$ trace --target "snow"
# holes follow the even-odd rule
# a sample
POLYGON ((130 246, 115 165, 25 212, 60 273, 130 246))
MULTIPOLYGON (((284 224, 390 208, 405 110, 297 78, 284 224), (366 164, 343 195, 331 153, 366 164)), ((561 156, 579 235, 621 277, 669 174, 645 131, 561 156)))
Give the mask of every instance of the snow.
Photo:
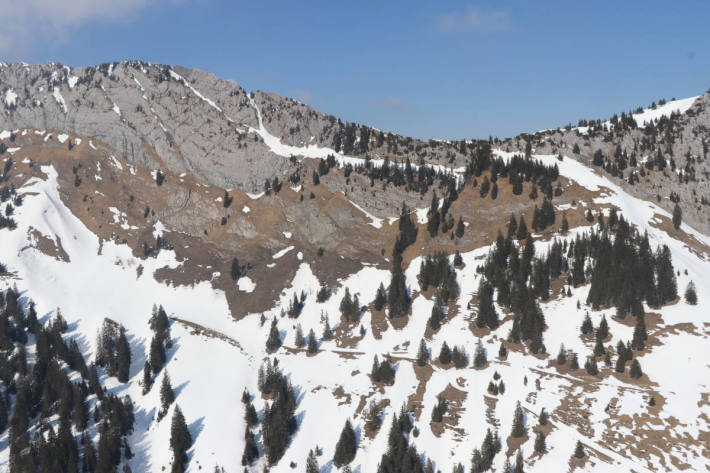
POLYGON ((658 106, 654 109, 649 108, 638 114, 632 114, 639 127, 644 127, 648 124, 657 120, 662 117, 668 117, 674 112, 682 113, 686 112, 700 96, 670 101, 663 105, 658 106))
POLYGON ((67 78, 67 83, 70 89, 71 89, 75 86, 78 81, 79 78, 76 76, 71 76, 67 78))
POLYGON ((383 219, 376 217, 368 212, 358 205, 351 201, 350 200, 351 205, 352 205, 366 216, 370 221, 367 223, 378 229, 382 227, 383 219))
POLYGON ((52 94, 55 100, 61 107, 65 114, 66 112, 67 114, 67 107, 64 99, 60 92, 59 88, 55 87, 53 89, 53 94, 52 94))
POLYGON ((199 98, 221 113, 222 109, 212 100, 208 98, 203 95, 192 86, 190 85, 188 81, 178 74, 172 70, 170 70, 170 75, 176 80, 181 82, 188 88, 199 98))
MULTIPOLYGON (((261 113, 253 98, 254 97, 250 97, 250 104, 257 113, 258 124, 259 128, 248 127, 249 132, 258 134, 262 139, 267 147, 276 155, 288 158, 295 156, 311 159, 325 158, 332 155, 340 166, 348 164, 355 166, 360 165, 364 165, 366 161, 364 158, 358 158, 344 155, 330 148, 320 146, 316 144, 309 144, 306 146, 295 146, 282 143, 280 139, 269 132, 264 125, 261 113)), ((457 179, 461 178, 465 170, 464 166, 453 169, 443 165, 427 164, 434 170, 453 174, 457 179)), ((372 159, 368 162, 375 167, 382 167, 385 161, 384 159, 372 159)), ((416 170, 420 166, 411 163, 412 168, 416 170)), ((398 164, 403 167, 404 163, 398 164)))
POLYGON ((241 277, 240 277, 237 283, 239 290, 243 291, 244 292, 251 293, 256 287, 256 285, 249 277, 243 276, 241 277))
POLYGON ((16 100, 18 96, 13 90, 14 89, 9 88, 5 93, 4 97, 4 101, 7 107, 11 107, 16 105, 16 100))
MULTIPOLYGON (((171 328, 175 346, 170 352, 167 367, 195 441, 189 471, 212 470, 217 463, 229 471, 241 471, 244 428, 242 404, 238 401, 245 387, 256 394, 256 372, 266 355, 264 346, 269 324, 259 325, 260 314, 250 314, 236 322, 231 316, 224 293, 205 282, 188 285, 160 284, 152 275, 162 267, 180 268, 174 252, 163 250, 154 258, 138 259, 127 246, 99 239, 62 202, 54 167, 42 166, 47 180, 33 178, 17 192, 25 196, 25 204, 16 209, 17 230, 1 230, 0 260, 17 275, 5 284, 15 284, 36 301, 39 314, 51 314, 58 305, 72 326, 70 336, 82 337, 88 356, 94 351, 94 336, 105 315, 127 326, 134 358, 128 385, 114 385, 114 392, 130 395, 136 404, 136 428, 131 440, 136 457, 129 462, 133 471, 158 471, 169 466, 170 413, 160 424, 150 420, 160 402, 158 388, 143 397, 139 380, 151 334, 147 321, 154 303, 164 304, 169 314, 221 333, 235 343, 206 336, 175 321, 171 328), (29 244, 30 227, 63 246, 71 262, 60 261, 44 254, 29 244), (135 270, 140 264, 144 269, 139 278, 135 270)), ((661 392, 667 401, 656 420, 675 427, 678 439, 706 432, 710 407, 697 404, 708 390, 707 331, 710 315, 702 302, 710 299, 710 287, 704 284, 710 265, 678 241, 647 224, 654 214, 668 215, 652 203, 635 199, 602 176, 566 157, 560 163, 555 156, 534 156, 544 162, 558 164, 561 174, 594 191, 608 190, 593 202, 619 206, 624 216, 649 234, 653 245, 664 243, 670 246, 681 292, 691 279, 696 283, 701 304, 695 307, 681 302, 660 309, 666 326, 689 321, 690 328, 664 334, 661 343, 639 357, 644 371, 658 387, 634 387, 609 375, 589 382, 578 373, 561 375, 543 359, 512 351, 505 362, 495 359, 498 346, 511 327, 510 320, 480 339, 488 351, 489 365, 481 370, 434 368, 423 395, 421 417, 416 423, 421 434, 411 441, 436 460, 436 468, 446 472, 459 461, 468 467, 473 446, 479 446, 485 433, 486 386, 496 370, 507 386, 493 410, 504 447, 516 401, 521 401, 530 428, 542 406, 551 412, 569 395, 587 407, 590 431, 581 433, 576 426, 553 416, 547 455, 532 458, 534 435, 523 446, 527 471, 534 473, 565 469, 577 439, 609 459, 586 464, 585 472, 647 472, 651 469, 601 437, 607 431, 605 407, 614 397, 621 412, 640 422, 649 392, 661 392), (438 438, 429 430, 429 417, 437 395, 449 385, 467 393, 457 422, 461 433, 448 429, 438 438)), ((391 417, 419 386, 413 361, 434 301, 416 293, 420 256, 405 269, 406 282, 414 293, 412 315, 405 327, 396 331, 386 318, 387 331, 378 339, 371 331, 372 312, 365 310, 360 321, 366 332, 361 340, 358 325, 348 335, 359 340, 353 348, 341 348, 336 341, 322 341, 316 357, 292 350, 297 322, 305 331, 322 331, 322 316, 327 314, 333 329, 339 324, 339 305, 346 287, 367 306, 380 283, 389 284, 389 270, 367 265, 332 285, 333 296, 321 304, 315 300, 320 282, 299 250, 297 272, 264 315, 277 318, 286 348, 278 351, 279 364, 297 388, 299 428, 281 461, 269 471, 287 473, 292 460, 301 472, 307 451, 317 443, 325 452, 319 459, 324 471, 336 472, 326 463, 332 456, 344 420, 350 417, 359 433, 360 444, 352 468, 363 473, 375 471, 385 449, 391 417), (361 400, 389 400, 382 428, 373 440, 362 434, 363 415, 356 410, 361 400), (397 356, 395 385, 374 389, 368 376, 374 354, 397 356), (297 320, 280 317, 281 311, 302 290, 306 297, 304 310, 297 320), (349 402, 332 394, 340 386, 351 398, 349 402)), ((461 254, 465 265, 456 272, 462 292, 455 303, 459 313, 426 342, 435 357, 442 343, 465 346, 471 356, 477 339, 468 328, 476 309, 466 308, 481 278, 476 269, 491 248, 483 247, 461 254)), ((577 336, 585 308, 577 309, 577 301, 585 302, 589 287, 572 288, 572 297, 552 300, 541 305, 549 325, 543 340, 553 357, 562 342, 583 360, 594 346, 577 336)), ((632 328, 612 319, 612 310, 589 311, 595 326, 605 314, 613 337, 607 345, 631 338, 632 328)), ((699 454, 684 459, 693 471, 705 471, 709 462, 699 454)), ((236 284, 241 292, 252 293, 257 287, 252 279, 243 275, 236 284)), ((126 215, 115 207, 108 208, 117 224, 124 221, 126 215)), ((167 228, 159 221, 154 224, 153 238, 163 235, 167 228)), ((684 225, 683 229, 707 244, 708 238, 684 225)), ((273 255, 274 261, 295 249, 291 245, 273 255)), ((504 453, 495 457, 495 471, 501 471, 504 453)), ((254 405, 260 413, 266 403, 257 395, 254 405)), ((536 242, 537 253, 543 253, 550 243, 536 242)), ((0 471, 7 463, 7 451, 0 453, 0 471)), ((581 229, 574 229, 565 238, 572 239, 581 229)), ((252 470, 262 471, 263 459, 252 470)), ((613 432, 625 433, 620 425, 613 432)))
POLYGON ((290 239, 292 237, 292 233, 290 232, 285 231, 281 233, 283 234, 285 238, 290 239))
POLYGON ((67 134, 60 134, 57 136, 57 140, 62 144, 66 142, 69 137, 67 134))
POLYGON ((113 103, 113 105, 112 109, 117 115, 121 116, 120 108, 119 108, 117 104, 113 103))
POLYGON ((287 253, 294 249, 294 246, 289 246, 279 251, 272 256, 273 259, 279 259, 287 253))
POLYGON ((243 213, 248 214, 250 212, 250 208, 249 207, 245 205, 244 207, 243 205, 242 211, 243 213))

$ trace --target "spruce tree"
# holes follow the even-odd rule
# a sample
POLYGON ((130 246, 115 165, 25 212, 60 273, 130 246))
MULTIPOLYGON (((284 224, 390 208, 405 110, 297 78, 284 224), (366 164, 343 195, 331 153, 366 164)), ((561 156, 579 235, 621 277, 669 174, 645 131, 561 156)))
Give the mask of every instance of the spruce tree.
POLYGON ((306 341, 304 337, 302 329, 300 324, 298 324, 297 327, 295 337, 295 346, 298 348, 302 348, 306 345, 306 341))
POLYGON ((589 314, 588 311, 585 315, 583 322, 581 326, 581 333, 585 335, 593 332, 593 325, 589 314))
POLYGON ((248 466, 252 464, 259 456, 258 448, 255 437, 252 431, 247 427, 245 434, 245 444, 242 457, 241 462, 243 466, 248 466))
POLYGON ((175 399, 174 391, 173 391, 169 375, 167 371, 166 371, 163 376, 161 384, 160 394, 161 404, 162 410, 166 411, 175 399))
POLYGON ((632 379, 636 379, 640 378, 643 374, 642 370, 639 362, 638 359, 634 359, 633 361, 629 372, 632 379))
POLYGON ((579 441, 578 441, 575 448, 574 453, 574 457, 580 459, 585 457, 585 454, 583 444, 579 441))
POLYGON ((499 358, 505 358, 507 355, 507 349, 503 341, 501 341, 501 342, 498 353, 499 358))
POLYGON ((692 305, 696 305, 698 301, 696 289, 694 284, 691 280, 688 284, 685 291, 685 299, 688 304, 692 305))
POLYGON ((512 427, 511 434, 512 437, 517 438, 522 437, 525 433, 524 413, 522 409, 519 400, 516 405, 512 427))
POLYGON ((317 458, 315 452, 311 449, 309 452, 306 462, 306 473, 319 473, 320 469, 317 458))
POLYGON ((269 335, 266 342, 266 348, 269 353, 273 353, 280 348, 282 343, 281 341, 276 319, 273 319, 270 330, 269 335))
POLYGON ((318 350, 318 342, 314 333, 313 329, 310 329, 308 336, 308 341, 307 350, 309 354, 313 354, 317 352, 318 350))
POLYGON ((128 343, 124 327, 120 327, 120 331, 116 349, 117 349, 117 377, 120 382, 124 383, 128 382, 131 360, 130 344, 128 343))
POLYGON ((567 359, 567 353, 563 343, 562 345, 561 343, 560 349, 558 353, 557 358, 556 360, 558 365, 563 365, 566 363, 567 359))
POLYGON ((447 365, 452 362, 451 361, 452 357, 451 359, 452 354, 450 349, 446 341, 444 341, 441 347, 439 357, 439 362, 443 365, 447 365))
POLYGON ((357 449, 357 442, 355 434, 349 419, 347 419, 336 446, 333 461, 334 465, 339 468, 344 465, 349 464, 355 457, 357 449))
POLYGON ((680 227, 682 222, 682 211, 679 205, 676 203, 674 207, 672 219, 673 226, 677 231, 680 227))
POLYGON ((428 348, 424 339, 421 339, 417 355, 417 365, 421 367, 426 365, 429 359, 429 353, 428 348))
POLYGON ((381 283, 377 290, 376 295, 374 302, 374 308, 378 311, 382 310, 387 302, 387 294, 383 284, 381 283))
POLYGON ((461 217, 459 217, 456 228, 455 233, 455 234, 457 238, 461 238, 464 234, 465 226, 463 221, 461 217))
POLYGON ((476 345, 474 356, 474 367, 479 368, 484 366, 487 362, 486 350, 484 348, 480 339, 479 339, 476 345))
POLYGON ((536 437, 534 445, 534 448, 535 452, 539 453, 543 453, 546 451, 546 447, 545 436, 541 431, 538 431, 536 437))
POLYGON ((173 461, 171 473, 185 473, 188 460, 187 452, 192 444, 192 439, 180 407, 176 404, 172 419, 171 427, 170 446, 173 453, 173 461))

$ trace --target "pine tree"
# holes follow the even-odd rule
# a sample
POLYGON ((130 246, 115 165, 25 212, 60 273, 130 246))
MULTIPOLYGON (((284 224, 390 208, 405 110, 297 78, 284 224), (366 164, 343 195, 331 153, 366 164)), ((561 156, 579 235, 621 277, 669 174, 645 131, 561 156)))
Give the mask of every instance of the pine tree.
POLYGON ((538 431, 536 437, 534 445, 534 448, 535 452, 539 453, 543 453, 546 451, 546 447, 545 436, 541 431, 538 431))
POLYGON ((248 466, 252 464, 259 456, 258 448, 255 437, 252 431, 247 427, 245 434, 245 444, 242 457, 241 462, 243 466, 248 466))
POLYGON ((269 353, 273 353, 280 348, 282 343, 281 341, 276 319, 273 319, 270 330, 269 335, 266 342, 266 348, 269 353))
POLYGON ((594 357, 589 357, 585 363, 585 369, 587 373, 595 377, 598 373, 598 368, 596 360, 594 357))
POLYGON ((608 323, 604 315, 603 315, 599 325, 596 332, 596 338, 599 340, 603 340, 607 338, 609 334, 609 330, 608 323))
POLYGON ((544 407, 543 407, 538 418, 539 425, 543 426, 547 425, 547 424, 549 420, 549 416, 544 407))
POLYGON ((298 348, 302 348, 306 345, 306 341, 304 337, 302 329, 300 324, 298 324, 297 327, 295 337, 295 346, 298 348))
POLYGON ((507 349, 503 341, 501 341, 501 342, 498 353, 499 358, 505 358, 507 355, 507 349))
POLYGON ((575 448, 574 453, 574 457, 580 459, 585 457, 585 454, 583 444, 579 441, 578 441, 575 448))
POLYGON ((518 400, 515 410, 511 434, 512 437, 517 438, 521 437, 525 434, 525 430, 524 415, 522 408, 518 400))
POLYGON ((308 341, 307 350, 309 354, 313 354, 317 352, 318 350, 318 342, 314 333, 313 329, 310 329, 308 336, 308 341))
POLYGON ((682 211, 679 205, 676 202, 673 212, 672 220, 674 228, 677 230, 680 228, 682 221, 682 211))
POLYGON ((645 324, 645 316, 642 314, 636 317, 636 324, 634 329, 633 336, 631 344, 632 348, 636 350, 643 350, 645 347, 645 342, 648 338, 645 324))
POLYGON ((180 407, 176 404, 172 418, 171 429, 170 446, 173 453, 173 461, 171 473, 182 473, 186 471, 186 465, 188 461, 187 452, 192 444, 192 439, 180 407))
POLYGON ((643 374, 640 364, 638 360, 639 359, 634 359, 633 361, 629 372, 632 379, 636 379, 640 378, 643 374))
POLYGON ((149 392, 152 385, 152 381, 151 366, 148 360, 144 364, 142 385, 143 387, 143 392, 144 396, 148 391, 149 392))
POLYGON ((175 399, 174 391, 173 391, 169 375, 166 370, 163 376, 161 384, 160 394, 161 404, 162 410, 166 411, 175 399))
POLYGON ((443 365, 447 365, 451 362, 451 358, 452 354, 450 349, 446 341, 444 341, 441 347, 439 357, 439 362, 443 365))
POLYGON ((343 465, 350 463, 355 457, 358 445, 357 444, 356 436, 349 419, 347 419, 336 446, 333 461, 334 465, 339 468, 343 465))
MULTIPOLYGON (((459 217, 456 228, 455 233, 457 238, 461 238, 464 234, 465 226, 463 221, 461 217, 459 217)), ((496 188, 497 190, 497 187, 493 187, 496 188)))
POLYGON ((567 353, 563 343, 562 345, 561 343, 560 349, 558 353, 557 358, 556 360, 558 365, 563 365, 566 363, 567 359, 567 353))
POLYGON ((429 359, 429 351, 424 339, 421 339, 417 355, 417 365, 421 367, 426 365, 429 359))
POLYGON ((117 377, 120 382, 124 383, 128 382, 130 370, 131 356, 130 345, 128 343, 124 327, 120 327, 120 331, 116 349, 117 349, 117 377))
POLYGON ((317 458, 315 452, 311 449, 309 452, 306 462, 306 473, 319 473, 320 469, 317 458))
POLYGON ((515 466, 513 470, 513 473, 524 473, 524 461, 522 453, 523 452, 519 449, 516 455, 515 466))
POLYGON ((484 366, 487 362, 486 350, 484 348, 480 339, 479 339, 476 345, 474 356, 474 367, 479 368, 484 366))
POLYGON ((688 304, 692 305, 696 305, 698 301, 696 289, 694 284, 691 280, 688 284, 685 291, 685 299, 688 304))
POLYGON ((378 311, 382 310, 387 302, 387 294, 384 285, 381 283, 377 290, 376 296, 374 302, 374 308, 378 311))
POLYGON ((589 314, 588 311, 585 315, 583 322, 581 326, 581 332, 584 336, 593 332, 593 325, 589 314))

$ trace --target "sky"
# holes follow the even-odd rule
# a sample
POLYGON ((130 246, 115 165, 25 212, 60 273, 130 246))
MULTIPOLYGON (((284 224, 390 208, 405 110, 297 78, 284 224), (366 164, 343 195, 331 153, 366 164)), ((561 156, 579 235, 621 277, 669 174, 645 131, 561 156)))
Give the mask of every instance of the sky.
POLYGON ((153 0, 0 0, 0 60, 34 62, 56 61, 73 67, 129 59, 200 68, 233 80, 249 90, 270 91, 298 99, 319 110, 352 121, 414 137, 448 139, 502 137, 575 123, 580 119, 604 118, 662 98, 682 98, 702 94, 710 88, 710 34, 707 29, 710 7, 708 0, 664 1, 532 1, 424 2, 409 0, 343 2, 333 1, 153 0))

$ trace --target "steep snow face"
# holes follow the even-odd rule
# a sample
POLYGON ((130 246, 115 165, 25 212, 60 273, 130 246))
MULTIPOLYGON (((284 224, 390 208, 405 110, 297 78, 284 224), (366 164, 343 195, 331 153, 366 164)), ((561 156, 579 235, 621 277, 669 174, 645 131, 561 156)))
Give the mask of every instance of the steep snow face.
MULTIPOLYGON (((497 428, 505 446, 517 400, 525 408, 529 433, 542 407, 552 414, 553 429, 547 439, 548 454, 533 458, 534 434, 522 446, 528 472, 565 470, 577 439, 598 453, 584 468, 589 472, 672 471, 669 454, 690 464, 691 471, 702 471, 710 466, 701 449, 668 451, 662 466, 654 454, 643 462, 628 454, 625 444, 609 440, 608 435, 632 435, 629 427, 608 425, 607 405, 614 404, 631 419, 632 427, 643 427, 647 398, 657 392, 667 399, 653 428, 670 429, 673 437, 695 439, 708 430, 710 407, 702 403, 710 373, 705 356, 710 315, 703 305, 690 306, 681 301, 660 310, 667 327, 686 321, 694 330, 673 329, 663 334, 662 345, 639 357, 644 370, 658 386, 637 387, 611 376, 591 381, 577 373, 564 376, 548 365, 550 360, 511 350, 506 361, 496 359, 497 348, 513 324, 509 319, 496 330, 480 338, 488 354, 489 365, 481 369, 445 369, 433 367, 429 380, 420 380, 414 362, 434 301, 420 294, 417 279, 421 257, 414 259, 404 273, 413 295, 412 314, 406 326, 396 330, 387 318, 380 322, 388 329, 375 334, 372 320, 378 315, 365 310, 359 324, 351 328, 339 327, 339 306, 347 287, 365 305, 372 300, 379 285, 389 283, 390 271, 368 266, 340 281, 329 299, 319 304, 316 298, 320 283, 307 261, 301 262, 294 277, 265 316, 268 322, 262 325, 258 313, 233 321, 223 293, 204 282, 189 287, 160 284, 152 276, 158 268, 181 266, 172 251, 161 250, 155 258, 139 259, 125 246, 97 238, 61 201, 54 167, 44 166, 45 179, 33 179, 19 191, 26 203, 16 209, 17 230, 0 230, 0 259, 14 275, 14 279, 3 279, 34 299, 41 317, 50 317, 58 306, 72 327, 68 337, 77 336, 88 357, 95 351, 94 337, 105 316, 126 326, 133 357, 129 383, 122 385, 108 379, 114 393, 131 396, 136 406, 136 429, 130 440, 136 457, 128 462, 134 472, 160 471, 170 466, 170 414, 161 422, 152 420, 160 404, 157 388, 144 397, 138 381, 152 335, 147 323, 154 303, 163 304, 170 315, 196 325, 188 327, 176 321, 171 328, 175 346, 168 353, 167 369, 194 439, 189 472, 210 471, 218 464, 228 471, 241 471, 241 455, 244 445, 242 390, 257 393, 257 371, 264 358, 270 318, 276 318, 285 347, 277 352, 279 364, 298 390, 298 429, 281 461, 269 471, 290 473, 292 461, 302 470, 308 450, 320 445, 325 453, 318 459, 326 471, 334 471, 331 461, 340 431, 346 419, 352 419, 360 445, 352 468, 362 473, 375 471, 387 444, 388 428, 394 413, 420 388, 420 414, 415 423, 420 433, 412 442, 436 462, 436 468, 447 472, 458 462, 468 466, 473 448, 480 446, 487 427, 497 428), (334 330, 342 329, 353 344, 345 349, 333 341, 320 341, 318 355, 310 356, 294 348, 297 326, 320 335, 326 316, 334 330), (462 397, 455 428, 446 428, 438 437, 428 424, 439 394, 446 389, 458 389, 462 397), (392 355, 397 372, 394 386, 374 388, 368 375, 374 355, 392 355), (382 429, 371 439, 364 435, 361 403, 387 400, 382 429), (554 410, 572 398, 588 408, 588 428, 583 428, 554 410), (64 248, 69 261, 54 259, 30 245, 35 230, 64 248), (293 297, 303 293, 305 306, 298 319, 280 318, 293 297), (497 371, 506 385, 505 395, 491 396, 485 389, 497 371), (676 368, 681 361, 692 375, 685 376, 676 368)), ((595 191, 608 190, 597 201, 618 205, 625 217, 650 234, 654 244, 664 243, 670 246, 681 292, 691 279, 696 283, 700 302, 710 300, 710 289, 703 276, 710 274, 710 263, 648 223, 654 213, 664 213, 653 204, 632 198, 604 178, 572 159, 547 156, 535 157, 559 165, 561 174, 595 191)), ((612 319, 613 310, 594 311, 576 306, 586 300, 589 287, 572 288, 572 296, 542 303, 548 327, 544 334, 548 351, 554 354, 562 342, 583 360, 594 344, 579 337, 579 328, 585 309, 590 311, 595 327, 603 315, 609 322, 612 344, 630 339, 632 328, 612 319)), ((469 328, 477 309, 467 306, 481 278, 475 268, 483 262, 490 248, 485 247, 462 254, 464 266, 456 272, 461 292, 454 306, 458 313, 426 342, 435 357, 443 343, 464 346, 471 355, 478 339, 469 328)), ((252 280, 242 277, 237 283, 242 291, 254 290, 252 280)), ((0 471, 6 468, 8 451, 0 449, 0 471)), ((495 471, 502 471, 505 453, 495 457, 495 471)), ((257 394, 254 407, 262 414, 266 403, 257 394)), ((537 251, 544 254, 549 242, 538 242, 537 251)), ((290 245, 274 258, 299 249, 290 245)), ((265 466, 263 458, 251 469, 258 472, 265 466)), ((569 239, 587 228, 578 228, 565 237, 569 239)), ((166 230, 157 222, 154 237, 166 230)), ((0 445, 6 445, 6 434, 2 435, 0 445)))
POLYGON ((637 123, 638 126, 643 127, 662 117, 668 117, 674 113, 685 113, 693 104, 699 96, 669 101, 663 105, 659 105, 654 109, 651 108, 645 109, 641 113, 633 114, 633 117, 637 123))

